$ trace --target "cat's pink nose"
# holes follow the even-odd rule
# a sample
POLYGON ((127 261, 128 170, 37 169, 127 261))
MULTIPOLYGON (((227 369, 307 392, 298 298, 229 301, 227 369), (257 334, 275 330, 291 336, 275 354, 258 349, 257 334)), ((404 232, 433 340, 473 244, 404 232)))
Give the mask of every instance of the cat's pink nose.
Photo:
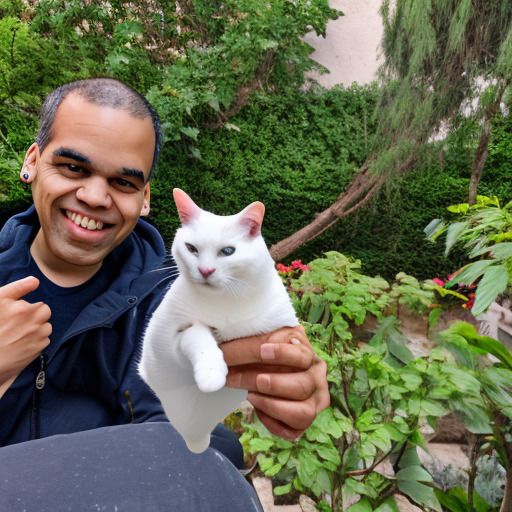
POLYGON ((206 268, 199 267, 199 270, 202 276, 206 278, 210 275, 215 272, 216 269, 214 268, 210 268, 204 269, 206 268))

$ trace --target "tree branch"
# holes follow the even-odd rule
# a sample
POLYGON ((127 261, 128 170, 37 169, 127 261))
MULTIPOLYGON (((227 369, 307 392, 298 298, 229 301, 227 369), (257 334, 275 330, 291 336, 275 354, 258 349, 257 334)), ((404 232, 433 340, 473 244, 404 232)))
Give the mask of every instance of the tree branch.
POLYGON ((373 196, 379 191, 385 180, 384 176, 375 176, 370 173, 369 166, 365 165, 359 171, 356 177, 346 191, 340 195, 337 201, 324 211, 318 214, 316 218, 312 222, 289 237, 277 243, 270 248, 270 253, 274 260, 278 261, 284 258, 298 247, 311 240, 326 230, 343 217, 351 213, 362 206, 368 203, 373 196), (363 194, 365 194, 363 198, 359 199, 363 194))

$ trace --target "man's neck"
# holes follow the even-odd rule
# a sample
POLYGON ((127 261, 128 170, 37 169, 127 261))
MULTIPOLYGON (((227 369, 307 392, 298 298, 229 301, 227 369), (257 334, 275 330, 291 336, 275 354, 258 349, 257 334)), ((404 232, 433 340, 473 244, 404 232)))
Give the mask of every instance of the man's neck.
POLYGON ((46 256, 44 249, 44 238, 41 229, 36 236, 30 248, 30 252, 35 262, 42 273, 47 278, 55 284, 62 287, 72 287, 81 285, 90 279, 102 267, 102 262, 95 265, 87 266, 80 266, 71 264, 67 262, 46 256))

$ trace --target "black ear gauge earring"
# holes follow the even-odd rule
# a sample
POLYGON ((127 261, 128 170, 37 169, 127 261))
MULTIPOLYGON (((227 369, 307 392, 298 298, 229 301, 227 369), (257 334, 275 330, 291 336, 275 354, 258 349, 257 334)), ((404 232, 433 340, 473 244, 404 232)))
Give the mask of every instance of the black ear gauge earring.
POLYGON ((30 179, 30 173, 25 169, 24 167, 20 173, 20 177, 21 179, 24 183, 28 183, 30 179))

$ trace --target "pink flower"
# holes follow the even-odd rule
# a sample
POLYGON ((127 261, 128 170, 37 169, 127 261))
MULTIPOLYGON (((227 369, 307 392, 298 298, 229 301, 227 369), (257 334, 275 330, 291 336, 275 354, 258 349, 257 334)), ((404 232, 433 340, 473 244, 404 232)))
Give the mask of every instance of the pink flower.
POLYGON ((439 286, 444 287, 445 283, 440 279, 436 277, 436 278, 433 279, 433 282, 439 286))
POLYGON ((280 263, 279 262, 276 266, 277 272, 283 274, 287 274, 292 272, 292 270, 290 267, 286 267, 286 266, 280 263))
POLYGON ((276 264, 276 269, 279 274, 295 278, 299 277, 300 273, 310 270, 309 266, 302 263, 301 260, 296 260, 291 263, 291 266, 288 267, 280 263, 276 264))

